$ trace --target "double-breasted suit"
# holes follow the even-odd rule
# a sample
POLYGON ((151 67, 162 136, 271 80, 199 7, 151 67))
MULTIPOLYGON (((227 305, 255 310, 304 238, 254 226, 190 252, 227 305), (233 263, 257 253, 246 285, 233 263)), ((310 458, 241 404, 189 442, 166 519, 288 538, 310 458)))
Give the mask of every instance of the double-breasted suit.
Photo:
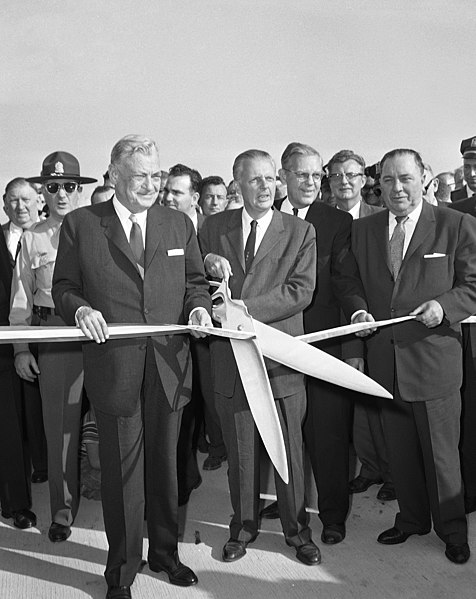
MULTIPOLYGON (((105 578, 110 586, 131 585, 142 558, 142 530, 144 514, 144 453, 145 457, 145 492, 149 538, 149 561, 152 567, 173 566, 177 550, 177 485, 176 452, 182 407, 191 399, 191 361, 187 334, 147 338, 112 339, 103 344, 85 343, 83 347, 86 391, 96 413, 99 431, 104 519, 110 547, 105 578)), ((153 204, 148 210, 145 240, 145 271, 142 277, 114 206, 111 201, 75 210, 64 219, 54 276, 53 295, 56 307, 68 324, 75 324, 75 312, 81 306, 89 306, 101 312, 107 323, 162 323, 183 324, 187 322, 190 311, 197 307, 211 308, 197 240, 191 220, 182 213, 153 204)))
POLYGON ((462 376, 461 332, 459 322, 476 310, 476 225, 469 216, 431 206, 423 201, 421 212, 397 278, 393 279, 389 256, 389 214, 387 210, 354 222, 352 244, 368 304, 368 311, 378 320, 406 315, 425 301, 436 299, 444 310, 444 318, 439 326, 431 328, 413 320, 380 329, 366 340, 369 375, 394 394, 394 401, 383 403, 383 417, 390 464, 400 508, 395 525, 399 530, 409 533, 426 532, 431 528, 431 515, 436 532, 447 543, 465 543, 467 536, 458 455, 460 400, 459 393, 462 376))
MULTIPOLYGON (((243 300, 252 317, 293 336, 303 333, 302 311, 311 301, 316 279, 316 256, 315 233, 309 224, 274 210, 270 223, 258 248, 249 272, 245 273, 242 221, 243 208, 221 213, 207 218, 200 232, 200 242, 203 256, 213 252, 229 260, 233 274, 229 281, 232 298, 243 300)), ((229 341, 215 340, 211 341, 212 366, 215 389, 216 408, 220 418, 229 464, 229 485, 234 514, 230 526, 231 538, 248 542, 258 534, 259 477, 259 438, 246 399, 229 341)), ((306 407, 303 374, 266 359, 266 365, 282 428, 287 452, 290 476, 289 485, 284 485, 279 476, 275 476, 280 515, 285 536, 289 544, 297 547, 308 542, 311 536, 308 517, 305 513, 301 429, 306 407)))

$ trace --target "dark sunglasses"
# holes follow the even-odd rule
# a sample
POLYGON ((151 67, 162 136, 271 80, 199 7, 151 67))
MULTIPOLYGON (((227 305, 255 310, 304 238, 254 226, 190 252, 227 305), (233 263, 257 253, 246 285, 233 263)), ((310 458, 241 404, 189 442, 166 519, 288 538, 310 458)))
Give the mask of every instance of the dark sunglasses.
POLYGON ((74 182, 58 183, 55 182, 46 184, 46 188, 49 194, 56 194, 60 188, 63 188, 67 194, 73 193, 79 186, 78 182, 74 182))

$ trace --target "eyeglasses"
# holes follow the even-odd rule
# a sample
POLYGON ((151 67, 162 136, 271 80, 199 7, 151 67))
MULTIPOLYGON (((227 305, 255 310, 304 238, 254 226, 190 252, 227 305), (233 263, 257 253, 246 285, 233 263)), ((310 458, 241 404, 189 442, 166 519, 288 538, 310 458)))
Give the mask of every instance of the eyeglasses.
POLYGON ((328 175, 328 179, 339 182, 343 180, 344 176, 348 181, 352 181, 355 179, 360 176, 363 176, 363 173, 355 173, 350 172, 346 173, 333 173, 328 175))
POLYGON ((298 171, 294 171, 289 169, 284 168, 285 171, 293 173, 298 181, 299 182, 301 183, 307 181, 310 176, 313 180, 313 181, 317 183, 318 182, 322 179, 322 173, 318 172, 311 173, 298 171))
POLYGON ((67 194, 72 194, 80 185, 76 182, 72 182, 58 183, 55 182, 51 183, 47 183, 46 188, 49 193, 54 195, 58 192, 60 188, 64 189, 67 194))

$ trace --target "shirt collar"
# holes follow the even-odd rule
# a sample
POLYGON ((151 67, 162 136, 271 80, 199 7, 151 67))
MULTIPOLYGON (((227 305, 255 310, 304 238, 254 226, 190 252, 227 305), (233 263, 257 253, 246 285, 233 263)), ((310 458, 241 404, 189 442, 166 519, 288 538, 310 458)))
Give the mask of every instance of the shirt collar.
POLYGON ((269 225, 272 219, 273 215, 273 210, 272 208, 268 210, 265 215, 258 219, 252 218, 247 212, 245 208, 243 208, 242 215, 242 225, 244 230, 251 228, 251 221, 256 220, 260 228, 262 227, 266 229, 269 225))
MULTIPOLYGON (((113 205, 116 212, 118 216, 122 223, 131 222, 130 217, 132 213, 117 199, 115 195, 113 197, 113 205)), ((140 225, 143 231, 147 221, 147 210, 143 211, 135 214, 137 219, 138 224, 140 225)))
MULTIPOLYGON (((411 212, 407 215, 408 219, 409 220, 416 224, 420 216, 423 206, 423 202, 425 201, 422 197, 422 199, 418 206, 411 212)), ((393 228, 396 224, 396 216, 392 213, 389 210, 389 223, 393 228)))

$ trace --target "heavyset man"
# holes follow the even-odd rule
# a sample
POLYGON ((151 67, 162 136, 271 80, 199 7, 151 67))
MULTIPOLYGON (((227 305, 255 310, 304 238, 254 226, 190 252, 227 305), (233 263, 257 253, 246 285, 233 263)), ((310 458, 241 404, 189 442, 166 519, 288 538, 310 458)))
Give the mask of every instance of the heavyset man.
POLYGON ((387 153, 381 160, 381 187, 387 210, 353 222, 352 247, 357 260, 370 314, 364 312, 354 316, 354 321, 371 321, 414 315, 417 319, 380 329, 367 339, 367 362, 370 376, 393 393, 394 400, 383 404, 382 412, 390 464, 400 510, 396 517, 394 526, 379 535, 378 542, 388 545, 403 543, 413 534, 423 535, 430 531, 432 522, 436 532, 446 545, 445 555, 452 562, 463 564, 470 558, 458 449, 460 426, 462 362, 460 321, 476 312, 476 222, 468 215, 432 206, 423 200, 424 166, 419 153, 408 149, 398 149, 387 153))
POLYGON ((148 559, 150 570, 165 571, 173 584, 188 586, 197 584, 197 577, 191 569, 181 563, 178 554, 177 443, 183 406, 190 400, 191 380, 189 345, 187 335, 109 340, 108 323, 187 323, 211 325, 209 296, 196 236, 191 221, 186 215, 156 204, 161 178, 158 149, 154 141, 141 136, 131 135, 120 139, 112 149, 109 172, 116 196, 107 202, 79 209, 65 219, 59 246, 53 290, 56 308, 70 325, 77 323, 86 336, 96 342, 83 345, 86 390, 96 413, 100 443, 103 512, 109 550, 105 575, 108 586, 107 599, 127 599, 131 597, 131 586, 142 563, 144 505, 146 500, 149 546, 148 559))

